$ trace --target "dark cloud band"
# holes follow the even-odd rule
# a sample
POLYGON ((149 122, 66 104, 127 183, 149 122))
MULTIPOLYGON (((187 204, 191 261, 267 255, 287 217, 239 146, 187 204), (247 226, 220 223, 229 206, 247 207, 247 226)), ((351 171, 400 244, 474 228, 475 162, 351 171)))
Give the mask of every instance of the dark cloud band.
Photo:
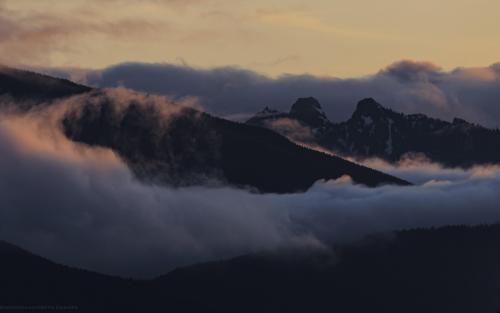
MULTIPOLYGON (((500 123, 500 68, 498 64, 482 68, 459 68, 452 71, 444 71, 434 64, 425 62, 402 61, 393 64, 373 75, 365 77, 352 79, 322 78, 309 75, 284 75, 275 79, 244 69, 229 67, 204 70, 183 65, 163 64, 126 63, 96 71, 90 71, 83 75, 81 71, 76 72, 74 77, 93 86, 108 87, 121 86, 137 90, 180 97, 191 96, 197 97, 206 110, 215 114, 238 119, 248 117, 266 106, 287 112, 297 97, 313 96, 320 100, 327 115, 333 121, 343 121, 351 115, 357 102, 362 98, 373 97, 385 106, 407 113, 423 113, 431 116, 448 120, 458 117, 490 127, 498 127, 500 123)), ((50 73, 71 78, 72 71, 50 69, 50 73)))

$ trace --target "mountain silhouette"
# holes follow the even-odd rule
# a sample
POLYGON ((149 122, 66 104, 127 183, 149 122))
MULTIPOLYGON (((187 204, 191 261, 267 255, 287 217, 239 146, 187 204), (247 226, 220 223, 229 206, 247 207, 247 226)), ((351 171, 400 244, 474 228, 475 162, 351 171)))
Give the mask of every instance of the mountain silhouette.
MULTIPOLYGON (((317 100, 309 100, 309 110, 303 109, 298 113, 294 108, 297 103, 306 103, 300 99, 293 105, 289 113, 277 112, 265 114, 259 113, 247 121, 248 124, 274 129, 279 132, 284 132, 276 126, 276 121, 287 119, 296 121, 309 129, 312 135, 308 142, 334 151, 343 156, 354 157, 360 159, 376 157, 392 162, 396 162, 410 154, 422 154, 431 160, 452 167, 467 167, 479 164, 500 163, 500 131, 496 129, 490 129, 456 118, 451 122, 435 119, 422 114, 415 114, 405 115, 384 107, 372 98, 360 100, 350 119, 340 123, 333 123, 324 116, 317 100)), ((294 138, 293 130, 288 129, 285 135, 294 138)))
POLYGON ((91 88, 83 85, 76 84, 68 80, 56 78, 28 71, 20 70, 0 65, 0 95, 7 96, 13 100, 18 102, 18 106, 24 109, 28 109, 34 105, 55 99, 83 93, 91 90, 91 88), (29 103, 22 103, 26 101, 29 103))
POLYGON ((143 280, 123 279, 72 268, 54 263, 6 243, 0 243, 2 306, 53 304, 79 307, 78 312, 261 312, 331 312, 360 313, 368 312, 407 313, 435 312, 448 313, 495 312, 500 306, 500 250, 498 244, 500 237, 500 225, 470 227, 452 226, 435 229, 421 229, 395 232, 389 235, 370 236, 359 242, 317 250, 309 248, 263 252, 180 268, 155 279, 143 280))
POLYGON ((328 119, 323 111, 319 102, 313 97, 307 98, 299 98, 292 106, 290 112, 290 116, 295 118, 313 127, 317 128, 323 126, 328 119))
MULTIPOLYGON (((178 186, 209 184, 228 184, 264 192, 283 193, 305 191, 318 180, 336 179, 345 175, 350 176, 354 182, 372 186, 383 184, 409 185, 406 181, 353 163, 340 158, 321 153, 296 145, 284 137, 268 130, 222 119, 194 109, 187 109, 167 119, 160 113, 161 109, 148 107, 140 103, 132 101, 121 111, 109 96, 97 104, 92 104, 95 99, 103 96, 106 92, 39 74, 4 67, 0 73, 0 94, 14 98, 24 110, 42 103, 49 103, 53 100, 86 92, 89 100, 74 112, 67 114, 62 121, 64 133, 72 140, 87 144, 111 148, 126 162, 136 176, 145 182, 178 186)), ((305 109, 297 106, 296 111, 301 112, 305 109)))
POLYGON ((0 289, 2 293, 0 297, 0 306, 2 311, 11 312, 22 312, 38 310, 56 312, 160 312, 159 308, 163 306, 178 312, 182 309, 188 312, 195 312, 202 308, 186 302, 180 297, 176 299, 163 295, 160 303, 151 296, 152 284, 137 280, 119 278, 57 264, 4 241, 0 241, 0 277, 0 289))
POLYGON ((285 193, 305 191, 319 179, 335 179, 345 175, 350 176, 354 182, 374 186, 382 184, 396 184, 407 185, 407 182, 334 156, 327 155, 295 144, 284 137, 269 130, 221 119, 193 109, 187 108, 169 117, 167 124, 158 110, 133 103, 118 112, 111 99, 107 99, 98 105, 94 103, 85 104, 76 113, 67 115, 63 121, 64 131, 68 138, 91 145, 108 147, 117 152, 129 165, 137 176, 147 181, 178 186, 208 183, 212 180, 240 187, 248 186, 260 192, 285 193))

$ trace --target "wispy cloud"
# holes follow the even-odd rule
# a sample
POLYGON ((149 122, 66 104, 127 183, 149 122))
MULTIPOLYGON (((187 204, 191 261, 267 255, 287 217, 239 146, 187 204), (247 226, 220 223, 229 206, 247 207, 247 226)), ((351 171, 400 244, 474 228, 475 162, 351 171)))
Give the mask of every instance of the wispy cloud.
POLYGON ((113 20, 104 20, 97 18, 98 13, 84 9, 78 8, 66 15, 60 15, 53 13, 33 11, 16 11, 9 9, 5 6, 0 6, 0 38, 2 42, 0 46, 0 63, 32 63, 34 59, 49 63, 52 52, 70 52, 74 50, 73 45, 74 41, 86 35, 102 35, 111 38, 128 38, 136 36, 153 36, 161 25, 164 31, 166 24, 160 25, 141 18, 121 18, 113 20))
POLYGON ((296 62, 300 62, 302 58, 299 55, 295 54, 291 54, 285 56, 279 57, 268 61, 260 62, 254 62, 250 64, 250 66, 254 67, 270 67, 283 64, 283 63, 287 63, 292 62, 290 63, 296 62))
POLYGON ((335 23, 330 21, 328 22, 317 16, 312 15, 309 11, 304 9, 300 10, 289 10, 267 9, 259 9, 255 11, 256 20, 262 23, 266 23, 284 27, 294 28, 314 32, 322 33, 340 37, 351 38, 377 40, 402 40, 403 38, 385 33, 379 33, 372 30, 362 29, 356 29, 339 25, 335 25, 335 23))

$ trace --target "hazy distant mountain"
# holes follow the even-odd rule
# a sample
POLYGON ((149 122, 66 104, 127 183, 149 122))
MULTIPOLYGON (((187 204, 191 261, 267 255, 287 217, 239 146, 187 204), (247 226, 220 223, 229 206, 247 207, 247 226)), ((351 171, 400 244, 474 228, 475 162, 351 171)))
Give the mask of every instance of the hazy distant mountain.
POLYGON ((393 111, 384 107, 371 98, 360 101, 350 119, 340 123, 332 123, 326 118, 317 100, 313 98, 300 98, 292 107, 289 113, 273 111, 267 108, 247 121, 248 124, 261 126, 273 129, 290 137, 303 135, 304 129, 309 130, 310 137, 305 140, 335 151, 343 155, 361 158, 372 157, 378 157, 393 162, 410 153, 423 153, 430 159, 448 166, 470 166, 475 164, 500 163, 500 130, 491 130, 455 117, 452 123, 428 117, 422 114, 415 114, 407 115, 393 111), (280 128, 284 120, 295 121, 304 128, 280 128))
POLYGON ((406 313, 434 312, 447 313, 496 312, 500 307, 500 250, 497 245, 500 240, 500 225, 472 227, 460 226, 397 232, 390 236, 376 236, 352 245, 335 247, 330 250, 305 249, 289 251, 278 251, 244 256, 229 260, 206 263, 178 269, 154 280, 139 281, 120 279, 55 264, 6 243, 0 243, 0 289, 2 293, 2 305, 54 304, 79 306, 79 312, 254 312, 328 312, 363 313, 367 312, 406 313))

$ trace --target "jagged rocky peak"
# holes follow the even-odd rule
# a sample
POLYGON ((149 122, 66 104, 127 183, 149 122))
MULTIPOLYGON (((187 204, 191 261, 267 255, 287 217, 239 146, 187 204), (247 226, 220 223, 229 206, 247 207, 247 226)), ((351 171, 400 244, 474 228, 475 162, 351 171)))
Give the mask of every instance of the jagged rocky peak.
POLYGON ((419 121, 431 119, 424 114, 418 113, 416 114, 410 114, 406 116, 407 120, 412 121, 419 121))
POLYGON ((269 108, 267 105, 263 110, 257 113, 256 116, 266 116, 280 114, 281 112, 275 109, 269 108))
POLYGON ((452 122, 453 125, 472 125, 472 124, 465 120, 460 118, 455 117, 452 122))
POLYGON ((379 112, 379 111, 384 110, 384 107, 375 100, 372 98, 366 98, 358 102, 355 112, 366 114, 371 114, 379 112))
POLYGON ((258 126, 265 126, 266 121, 288 116, 288 114, 266 106, 264 109, 256 113, 256 114, 246 121, 247 124, 258 126))
POLYGON ((325 113, 324 113, 318 100, 312 97, 308 97, 306 98, 298 98, 296 102, 292 106, 290 111, 290 115, 295 118, 306 123, 311 126, 315 127, 319 127, 325 124, 328 120, 325 113))
POLYGON ((321 105, 317 99, 313 97, 306 97, 304 98, 298 98, 294 104, 292 105, 290 113, 293 114, 300 114, 300 113, 313 111, 314 112, 323 112, 321 106, 321 105))
POLYGON ((387 118, 396 114, 392 111, 384 107, 372 98, 366 98, 360 101, 359 101, 354 112, 353 111, 352 119, 356 120, 360 119, 364 119, 368 117, 375 121, 383 121, 387 119, 387 118))
POLYGON ((473 129, 478 129, 482 128, 481 126, 477 125, 476 125, 465 120, 464 119, 455 117, 452 122, 452 128, 459 131, 467 133, 468 132, 473 129))

